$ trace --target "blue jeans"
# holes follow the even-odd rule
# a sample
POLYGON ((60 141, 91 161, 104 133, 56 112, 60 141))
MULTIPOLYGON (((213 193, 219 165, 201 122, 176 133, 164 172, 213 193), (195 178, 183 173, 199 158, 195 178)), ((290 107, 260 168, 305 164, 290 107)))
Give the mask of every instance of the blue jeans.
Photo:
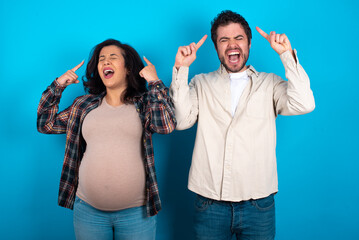
POLYGON ((197 195, 195 202, 195 219, 194 221, 195 239, 200 240, 230 240, 234 234, 237 239, 246 240, 273 240, 275 236, 275 207, 274 198, 273 194, 265 198, 238 202, 232 202, 218 201, 210 199, 197 195))
POLYGON ((73 217, 75 234, 77 240, 139 240, 137 239, 146 240, 155 240, 156 232, 156 216, 150 217, 146 217, 146 210, 145 206, 131 208, 118 211, 102 211, 95 208, 88 204, 84 201, 77 197, 76 197, 74 205, 74 213, 73 217))

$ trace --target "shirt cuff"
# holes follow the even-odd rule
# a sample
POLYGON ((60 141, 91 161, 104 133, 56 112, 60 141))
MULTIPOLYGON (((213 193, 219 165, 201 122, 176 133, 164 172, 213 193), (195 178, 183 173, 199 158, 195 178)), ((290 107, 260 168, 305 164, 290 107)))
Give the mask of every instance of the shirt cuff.
POLYGON ((167 87, 163 84, 162 80, 158 79, 159 80, 151 81, 148 83, 149 88, 154 88, 160 90, 164 89, 167 87))
POLYGON ((182 66, 178 69, 178 71, 176 67, 173 67, 173 82, 172 80, 174 87, 180 88, 178 87, 182 84, 188 85, 187 84, 188 80, 189 68, 190 67, 182 66))
POLYGON ((280 58, 283 64, 286 65, 291 64, 295 66, 299 65, 299 61, 297 56, 297 52, 294 48, 293 51, 294 54, 295 58, 294 60, 293 55, 291 51, 286 51, 280 55, 280 58))
POLYGON ((51 84, 50 87, 49 85, 50 90, 54 92, 55 96, 61 96, 62 93, 66 87, 67 86, 64 86, 60 85, 56 78, 51 84))

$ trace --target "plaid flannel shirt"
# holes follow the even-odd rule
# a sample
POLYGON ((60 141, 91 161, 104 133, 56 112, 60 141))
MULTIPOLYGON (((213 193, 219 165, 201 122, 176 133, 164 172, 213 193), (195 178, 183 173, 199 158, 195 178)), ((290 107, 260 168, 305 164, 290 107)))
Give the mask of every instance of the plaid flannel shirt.
MULTIPOLYGON (((82 124, 85 117, 90 111, 98 107, 105 94, 95 95, 90 94, 82 96, 76 98, 71 106, 64 110, 58 113, 58 106, 64 88, 55 80, 43 93, 38 107, 37 118, 37 128, 39 132, 47 134, 62 134, 66 133, 66 141, 65 154, 59 190, 58 204, 63 207, 73 209, 74 201, 78 184, 78 179, 79 167, 86 148, 86 144, 81 134, 82 124)), ((161 204, 155 170, 153 145, 152 138, 153 133, 167 134, 173 131, 176 126, 172 102, 168 94, 168 90, 160 79, 149 83, 148 86, 149 90, 143 94, 134 98, 134 103, 137 110, 143 126, 144 161, 146 173, 146 200, 147 215, 150 216, 156 215, 161 208, 161 204)))

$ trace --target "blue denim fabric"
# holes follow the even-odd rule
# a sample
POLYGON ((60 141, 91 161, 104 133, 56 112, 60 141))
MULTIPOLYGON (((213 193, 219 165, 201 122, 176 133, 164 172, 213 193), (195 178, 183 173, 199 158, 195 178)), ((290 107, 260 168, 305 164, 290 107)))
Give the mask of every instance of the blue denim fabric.
POLYGON ((75 234, 77 240, 139 240, 137 239, 146 240, 155 240, 156 232, 156 222, 157 216, 149 217, 146 216, 146 207, 144 206, 131 208, 118 211, 102 211, 95 208, 88 204, 84 201, 77 197, 76 197, 74 205, 74 213, 73 217, 75 234))
POLYGON ((195 240, 231 240, 234 234, 238 240, 273 240, 275 236, 275 205, 273 194, 265 198, 238 202, 232 202, 218 201, 210 199, 197 195, 195 202, 195 218, 194 220, 195 240))

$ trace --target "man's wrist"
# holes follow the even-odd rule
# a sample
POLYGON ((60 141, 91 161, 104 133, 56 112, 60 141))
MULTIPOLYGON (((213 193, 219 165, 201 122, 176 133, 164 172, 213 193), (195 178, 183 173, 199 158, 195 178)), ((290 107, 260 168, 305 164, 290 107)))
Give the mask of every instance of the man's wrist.
POLYGON ((174 67, 178 70, 182 67, 190 67, 186 65, 175 64, 174 67))

